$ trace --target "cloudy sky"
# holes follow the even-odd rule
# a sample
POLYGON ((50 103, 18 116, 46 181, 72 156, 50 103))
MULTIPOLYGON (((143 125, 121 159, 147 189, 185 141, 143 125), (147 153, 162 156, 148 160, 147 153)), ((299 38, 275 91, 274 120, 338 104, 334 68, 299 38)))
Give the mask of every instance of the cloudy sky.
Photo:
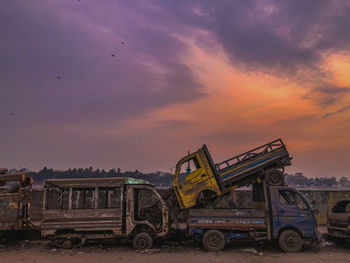
POLYGON ((45 166, 59 169, 91 166, 108 169, 119 167, 123 170, 169 171, 188 150, 194 151, 206 142, 216 162, 280 137, 285 141, 293 158, 293 165, 286 172, 302 172, 309 177, 324 176, 349 176, 350 131, 350 1, 292 0, 287 1, 271 0, 166 1, 86 0, 2 0, 0 11, 0 167, 26 167, 37 170, 45 166))

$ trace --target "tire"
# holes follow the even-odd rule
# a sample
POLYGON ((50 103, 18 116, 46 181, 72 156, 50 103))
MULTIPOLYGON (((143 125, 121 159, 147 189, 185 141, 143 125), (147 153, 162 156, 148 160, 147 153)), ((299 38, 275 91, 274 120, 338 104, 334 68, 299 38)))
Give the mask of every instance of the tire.
POLYGON ((224 249, 225 245, 225 238, 221 231, 217 230, 209 230, 203 235, 202 242, 204 248, 209 251, 219 251, 224 249))
POLYGON ((284 176, 282 171, 276 169, 272 169, 274 170, 267 171, 265 176, 266 182, 269 185, 273 186, 277 186, 284 185, 284 176))
POLYGON ((65 239, 62 244, 62 248, 67 249, 68 249, 72 248, 72 244, 71 240, 67 239, 65 239))
POLYGON ((145 232, 141 232, 136 235, 133 240, 133 247, 138 250, 141 250, 148 249, 152 248, 153 244, 153 240, 151 236, 147 233, 145 232))
POLYGON ((302 250, 302 239, 301 237, 296 231, 292 230, 284 230, 280 235, 278 241, 280 247, 283 251, 287 253, 292 252, 298 252, 302 250))

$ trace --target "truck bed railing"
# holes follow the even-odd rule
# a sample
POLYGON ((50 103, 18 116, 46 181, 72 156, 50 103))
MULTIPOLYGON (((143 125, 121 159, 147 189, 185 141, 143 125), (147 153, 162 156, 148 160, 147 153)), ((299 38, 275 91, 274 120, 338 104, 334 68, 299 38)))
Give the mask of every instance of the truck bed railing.
POLYGON ((238 165, 248 160, 267 153, 274 151, 278 149, 285 148, 285 145, 281 139, 278 139, 271 142, 244 153, 241 154, 228 159, 222 162, 215 165, 216 169, 221 172, 221 171, 226 170, 233 167, 238 165))

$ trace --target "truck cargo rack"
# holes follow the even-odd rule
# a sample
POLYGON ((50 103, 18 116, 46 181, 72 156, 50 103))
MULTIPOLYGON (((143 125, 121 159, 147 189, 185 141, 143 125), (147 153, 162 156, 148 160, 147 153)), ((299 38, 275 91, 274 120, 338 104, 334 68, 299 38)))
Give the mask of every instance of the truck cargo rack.
POLYGON ((284 148, 286 147, 282 140, 278 139, 271 142, 244 153, 228 159, 222 162, 215 165, 216 169, 220 172, 223 172, 241 164, 251 159, 256 157, 267 153, 272 152, 278 149, 284 148), (225 165, 227 165, 225 167, 221 168, 221 167, 225 165))

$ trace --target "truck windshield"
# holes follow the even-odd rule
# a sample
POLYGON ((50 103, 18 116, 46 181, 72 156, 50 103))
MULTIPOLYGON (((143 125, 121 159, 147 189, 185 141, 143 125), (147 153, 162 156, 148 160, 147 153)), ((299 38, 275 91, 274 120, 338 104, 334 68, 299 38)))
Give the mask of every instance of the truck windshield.
POLYGON ((279 193, 279 200, 281 205, 284 206, 294 206, 298 208, 303 210, 307 210, 307 206, 303 200, 299 195, 298 193, 288 190, 280 190, 279 193))
POLYGON ((187 176, 191 173, 195 171, 200 168, 200 166, 198 160, 196 156, 194 156, 194 157, 187 161, 183 163, 182 163, 179 174, 178 182, 179 184, 183 183, 186 179, 187 176))
POLYGON ((151 222, 155 227, 157 229, 161 228, 162 224, 162 203, 153 191, 148 189, 137 189, 135 192, 135 197, 137 201, 136 203, 135 201, 135 219, 138 220, 147 220, 151 222))
POLYGON ((350 200, 345 200, 347 201, 341 201, 339 202, 333 207, 332 212, 335 213, 349 213, 350 211, 350 200))

